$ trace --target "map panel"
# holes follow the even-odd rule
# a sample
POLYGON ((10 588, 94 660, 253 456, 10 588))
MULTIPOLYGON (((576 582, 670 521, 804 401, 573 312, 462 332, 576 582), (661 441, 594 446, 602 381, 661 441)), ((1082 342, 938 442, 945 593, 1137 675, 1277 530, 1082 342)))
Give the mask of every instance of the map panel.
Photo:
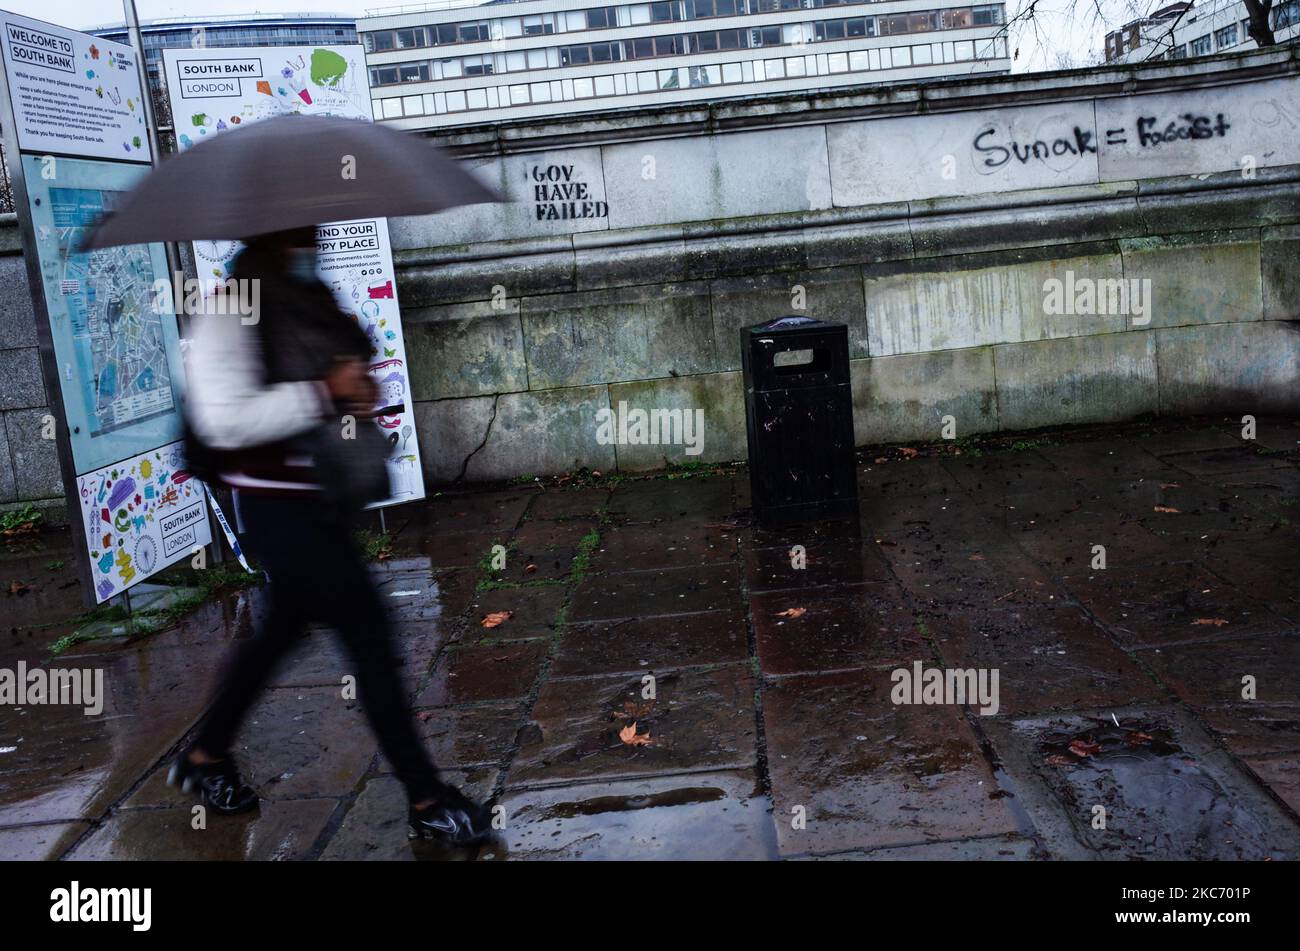
POLYGON ((174 378, 182 363, 171 295, 158 292, 156 282, 167 280, 166 256, 162 244, 124 246, 92 251, 81 250, 80 241, 100 215, 112 210, 119 197, 147 172, 147 167, 73 159, 24 155, 23 162, 76 472, 80 475, 177 439, 181 430, 176 393, 181 381, 174 378))

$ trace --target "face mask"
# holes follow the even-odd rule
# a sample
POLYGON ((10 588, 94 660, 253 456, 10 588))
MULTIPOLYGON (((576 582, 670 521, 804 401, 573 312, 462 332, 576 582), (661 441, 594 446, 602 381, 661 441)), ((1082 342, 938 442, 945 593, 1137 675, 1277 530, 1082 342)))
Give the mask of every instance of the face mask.
POLYGON ((288 253, 287 266, 287 273, 294 279, 306 283, 317 279, 317 253, 315 248, 291 248, 288 253))

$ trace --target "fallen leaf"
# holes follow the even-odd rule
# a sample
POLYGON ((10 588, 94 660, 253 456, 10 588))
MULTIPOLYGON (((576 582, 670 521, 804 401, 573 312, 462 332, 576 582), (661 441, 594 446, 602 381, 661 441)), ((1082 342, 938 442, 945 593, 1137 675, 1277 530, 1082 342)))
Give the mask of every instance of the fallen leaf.
POLYGON ((422 722, 427 722, 433 715, 433 711, 421 711, 417 714, 417 718, 422 722))
POLYGON ((31 586, 20 581, 12 581, 8 588, 8 594, 13 595, 20 595, 30 590, 31 586))
POLYGON ((1131 745, 1139 745, 1150 742, 1154 739, 1149 735, 1139 731, 1131 731, 1126 736, 1126 741, 1131 745))
POLYGON ((985 560, 984 556, 977 554, 969 556, 968 560, 973 561, 981 561, 985 560))
POLYGON ((1192 623, 1193 625, 1208 626, 1217 626, 1215 627, 1226 625, 1228 621, 1222 618, 1197 618, 1192 623))
POLYGON ((525 566, 525 573, 531 573, 536 571, 538 566, 535 564, 529 564, 525 566))
POLYGON ((909 459, 917 457, 919 453, 918 449, 907 447, 902 447, 898 450, 904 457, 909 459))
POLYGON ((508 611, 489 613, 481 622, 481 626, 485 628, 495 628, 513 616, 513 612, 508 611))
POLYGON ((802 607, 794 607, 778 613, 776 616, 781 617, 794 618, 798 618, 802 616, 806 613, 806 608, 802 607))
POLYGON ((636 732, 636 721, 619 731, 619 738, 625 745, 644 746, 652 745, 652 739, 649 734, 638 735, 636 732))
POLYGON ((879 465, 887 463, 887 458, 883 457, 878 457, 874 459, 874 464, 879 465))
POLYGON ((1181 488, 1181 485, 1178 483, 1160 483, 1160 489, 1181 488))
POLYGON ((1154 511, 1160 513, 1165 513, 1180 514, 1180 510, 1176 508, 1166 506, 1156 505, 1154 507, 1154 511))
POLYGON ((625 702, 623 711, 612 714, 610 718, 621 718, 633 721, 638 721, 651 715, 655 705, 655 700, 648 701, 650 702, 640 704, 630 701, 625 702))
POLYGON ((1073 765, 1075 761, 1069 757, 1059 754, 1054 754, 1047 757, 1045 761, 1047 765, 1062 766, 1073 765))
POLYGON ((1099 743, 1076 739, 1070 743, 1069 748, 1070 752, 1082 759, 1100 752, 1102 748, 1099 743))

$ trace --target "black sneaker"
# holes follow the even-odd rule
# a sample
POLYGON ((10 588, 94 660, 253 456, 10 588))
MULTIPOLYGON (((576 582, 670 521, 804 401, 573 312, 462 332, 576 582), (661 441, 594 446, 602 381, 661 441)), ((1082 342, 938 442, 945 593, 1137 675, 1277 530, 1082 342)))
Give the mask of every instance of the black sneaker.
POLYGON ((188 750, 182 752, 169 771, 166 783, 186 793, 198 790, 203 804, 221 814, 236 814, 250 811, 258 806, 259 798, 255 790, 243 782, 232 759, 228 757, 219 761, 201 764, 192 763, 188 758, 188 750))
POLYGON ((479 842, 491 836, 491 813, 489 809, 472 801, 450 786, 434 804, 421 809, 411 808, 409 814, 409 838, 433 839, 454 845, 464 846, 479 842))

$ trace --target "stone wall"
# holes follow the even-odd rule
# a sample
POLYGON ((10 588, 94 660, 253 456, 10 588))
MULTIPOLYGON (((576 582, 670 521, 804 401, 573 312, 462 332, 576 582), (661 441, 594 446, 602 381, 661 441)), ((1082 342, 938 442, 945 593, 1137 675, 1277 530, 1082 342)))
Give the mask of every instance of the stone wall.
POLYGON ((430 480, 493 479, 572 469, 647 469, 692 459, 731 460, 745 457, 739 328, 796 310, 849 325, 858 443, 939 439, 942 416, 953 415, 959 434, 1220 410, 1281 411, 1297 409, 1300 346, 1300 48, 1184 63, 766 98, 447 131, 440 138, 513 201, 392 222, 417 415, 430 480), (604 445, 596 439, 598 409, 704 409, 704 455, 689 457, 682 446, 604 445), (1090 281, 1151 281, 1147 313, 1050 313, 1044 289, 1053 278, 1071 289, 1090 281))
MULTIPOLYGON (((438 138, 513 200, 391 223, 417 420, 429 482, 488 480, 588 468, 642 470, 673 462, 734 460, 746 455, 739 328, 795 311, 848 324, 858 443, 938 439, 943 416, 953 416, 959 434, 1220 410, 1271 412, 1297 409, 1300 351, 1300 47, 1179 63, 728 100, 450 130, 438 138), (703 454, 691 457, 681 445, 608 445, 597 439, 598 411, 630 408, 704 410, 703 454), (1047 281, 1151 280, 1149 313, 1050 313, 1045 306, 1047 281)), ((32 437, 44 400, 16 228, 0 219, 0 414, 0 503, 61 494, 53 444, 32 437)))
POLYGON ((19 503, 62 500, 63 488, 55 442, 41 438, 42 420, 48 412, 30 294, 16 217, 11 213, 0 215, 0 508, 19 503))

